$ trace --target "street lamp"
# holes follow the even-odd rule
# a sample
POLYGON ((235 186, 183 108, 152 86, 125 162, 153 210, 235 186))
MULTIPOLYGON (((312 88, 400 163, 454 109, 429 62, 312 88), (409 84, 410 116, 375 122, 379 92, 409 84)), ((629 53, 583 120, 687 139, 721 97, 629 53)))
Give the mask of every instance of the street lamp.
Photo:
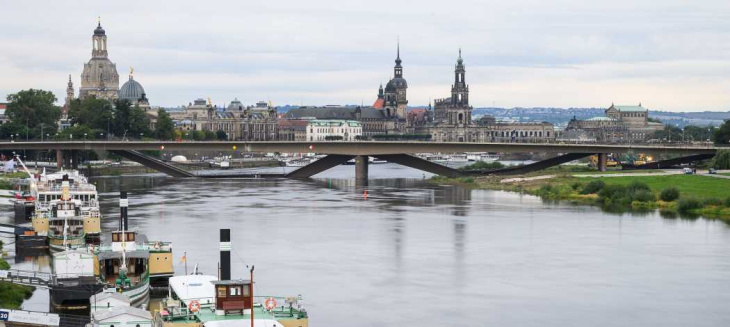
POLYGON ((140 140, 142 140, 144 134, 142 133, 140 133, 140 140))
POLYGON ((84 133, 84 138, 86 141, 87 137, 87 133, 84 133))

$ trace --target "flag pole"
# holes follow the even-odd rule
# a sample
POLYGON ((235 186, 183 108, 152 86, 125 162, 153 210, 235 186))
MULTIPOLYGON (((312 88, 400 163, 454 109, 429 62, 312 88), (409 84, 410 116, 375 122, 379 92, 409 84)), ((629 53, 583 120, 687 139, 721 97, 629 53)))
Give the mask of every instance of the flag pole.
POLYGON ((189 274, 188 273, 187 265, 187 261, 186 252, 184 252, 184 256, 183 256, 185 264, 185 275, 189 274))

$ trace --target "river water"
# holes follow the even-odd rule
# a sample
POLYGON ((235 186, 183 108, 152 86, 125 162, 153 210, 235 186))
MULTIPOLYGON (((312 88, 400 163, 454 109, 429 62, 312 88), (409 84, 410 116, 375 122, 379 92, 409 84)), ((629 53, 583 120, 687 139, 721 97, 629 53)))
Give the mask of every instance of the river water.
MULTIPOLYGON (((118 225, 118 190, 128 190, 130 224, 154 240, 173 241, 177 273, 184 273, 185 265, 177 261, 186 251, 189 271, 197 263, 205 274, 217 275, 219 228, 232 229, 232 277, 247 278, 247 265, 255 264, 256 295, 303 296, 312 326, 727 326, 730 322, 730 227, 720 221, 667 219, 653 213, 638 215, 612 215, 593 207, 543 203, 539 198, 511 193, 428 184, 422 172, 390 164, 370 166, 371 181, 366 193, 354 185, 354 166, 339 166, 308 181, 284 180, 185 180, 146 175, 94 179, 102 196, 103 228, 112 229, 118 225)), ((43 265, 30 259, 19 266, 43 265)))

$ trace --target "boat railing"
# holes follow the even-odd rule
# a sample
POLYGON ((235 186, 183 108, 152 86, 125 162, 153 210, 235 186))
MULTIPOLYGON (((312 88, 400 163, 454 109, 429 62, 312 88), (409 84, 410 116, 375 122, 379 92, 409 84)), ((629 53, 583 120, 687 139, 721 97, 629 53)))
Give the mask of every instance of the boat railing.
POLYGON ((302 307, 302 301, 301 297, 264 296, 254 296, 254 307, 260 307, 264 310, 264 305, 268 299, 274 299, 276 303, 276 307, 271 310, 265 310, 276 317, 298 317, 303 318, 307 316, 306 311, 302 307))

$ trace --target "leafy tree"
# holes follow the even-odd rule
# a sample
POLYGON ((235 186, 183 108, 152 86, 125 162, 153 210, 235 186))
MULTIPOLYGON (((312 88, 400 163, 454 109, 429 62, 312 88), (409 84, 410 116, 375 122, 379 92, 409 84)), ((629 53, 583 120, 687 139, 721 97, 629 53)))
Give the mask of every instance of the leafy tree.
POLYGON ((217 139, 217 135, 215 132, 208 130, 207 130, 204 132, 205 136, 205 140, 215 140, 217 139))
POLYGON ((130 110, 130 115, 128 121, 128 127, 129 133, 133 136, 141 135, 145 135, 150 136, 151 132, 149 127, 150 125, 150 121, 143 109, 136 105, 130 110))
POLYGON ((720 145, 726 145, 730 144, 730 120, 726 120, 714 133, 713 138, 715 144, 720 145))
POLYGON ((711 139, 714 132, 716 128, 712 126, 708 127, 696 126, 691 125, 685 127, 683 131, 684 133, 684 139, 688 141, 706 141, 711 139))
POLYGON ((677 142, 682 140, 682 130, 675 126, 669 125, 665 125, 665 128, 654 133, 654 138, 665 141, 677 142))
POLYGON ((225 131, 220 130, 216 131, 217 140, 227 140, 227 133, 225 131))
POLYGON ((717 152, 715 156, 712 160, 711 166, 717 169, 730 169, 730 150, 721 150, 717 152))
POLYGON ((28 138, 37 138, 40 134, 40 126, 43 126, 44 133, 55 134, 57 127, 56 123, 60 117, 61 113, 60 108, 54 104, 57 99, 52 92, 42 90, 31 89, 19 91, 18 93, 7 95, 8 104, 6 114, 15 125, 4 129, 2 132, 9 136, 12 130, 18 134, 21 125, 25 127, 22 132, 25 132, 28 138))
POLYGON ((26 132, 27 128, 26 128, 25 124, 21 124, 17 122, 11 121, 4 124, 0 125, 0 138, 5 139, 11 139, 15 137, 16 134, 19 139, 25 139, 26 132))
POLYGON ((90 140, 97 139, 105 131, 100 129, 93 129, 86 125, 75 125, 65 129, 57 134, 56 138, 62 140, 85 140, 83 139, 90 140))
POLYGON ((175 134, 174 124, 169 114, 163 109, 159 109, 158 111, 154 134, 157 139, 162 140, 170 140, 174 138, 172 137, 178 138, 175 134))
POLYGON ((111 102, 103 99, 97 99, 93 97, 89 97, 82 100, 76 100, 72 101, 70 107, 68 115, 73 125, 82 125, 92 129, 97 129, 105 131, 109 130, 116 135, 117 131, 114 119, 115 113, 111 102))

